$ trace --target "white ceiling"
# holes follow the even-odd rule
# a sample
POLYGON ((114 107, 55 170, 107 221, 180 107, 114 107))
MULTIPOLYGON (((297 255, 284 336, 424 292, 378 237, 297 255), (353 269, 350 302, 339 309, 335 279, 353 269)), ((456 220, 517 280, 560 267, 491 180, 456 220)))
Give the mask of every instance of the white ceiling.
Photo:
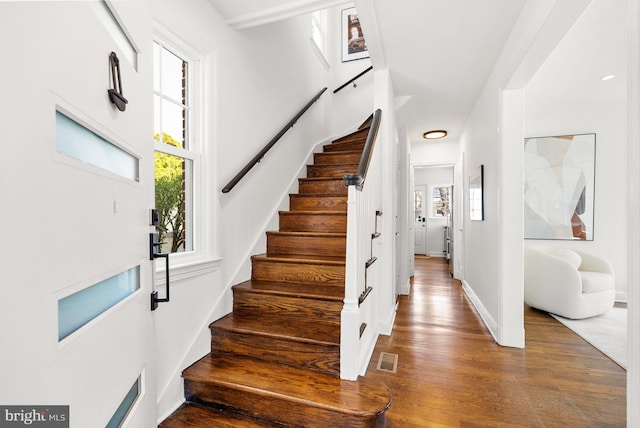
POLYGON ((385 62, 391 73, 396 96, 410 96, 410 100, 397 111, 397 121, 402 126, 406 126, 412 141, 419 141, 423 132, 434 129, 446 129, 449 133, 448 140, 458 141, 462 128, 487 80, 524 3, 524 0, 393 0, 373 0, 385 62))
POLYGON ((213 0, 209 0, 220 14, 228 21, 243 16, 251 15, 264 10, 283 7, 292 2, 291 0, 213 0))
MULTIPOLYGON (((420 141, 423 132, 433 129, 445 129, 449 131, 448 141, 458 141, 465 122, 474 106, 514 24, 526 0, 363 0, 360 4, 373 8, 370 13, 361 12, 366 39, 377 46, 371 46, 372 62, 389 68, 396 96, 404 102, 396 111, 398 124, 407 128, 412 141, 420 141), (367 27, 378 34, 367 38, 367 27), (374 24, 365 20, 374 16, 374 24), (381 55, 376 63, 375 53, 381 55)), ((241 28, 285 18, 317 9, 344 4, 344 0, 209 0, 231 26, 241 28)), ((606 15, 601 21, 592 23, 592 34, 585 43, 577 42, 563 55, 568 62, 577 61, 584 64, 584 69, 602 69, 600 57, 592 51, 594 44, 606 50, 613 50, 615 45, 608 43, 607 31, 615 30, 617 24, 614 17, 606 15)), ((575 72, 566 76, 567 85, 576 80, 575 72)))
POLYGON ((228 25, 236 29, 240 29, 269 23, 288 18, 294 16, 348 3, 348 1, 342 0, 232 0, 208 0, 224 18, 228 25))
POLYGON ((594 109, 601 108, 613 102, 624 103, 627 98, 627 83, 628 47, 626 22, 627 6, 625 1, 594 0, 580 17, 568 33, 537 71, 530 81, 527 88, 528 114, 534 115, 553 114, 555 106, 564 109, 568 102, 574 103, 577 111, 589 106, 594 109), (615 75, 614 79, 602 82, 599 78, 611 74, 615 75), (532 106, 545 109, 545 111, 534 111, 532 106))

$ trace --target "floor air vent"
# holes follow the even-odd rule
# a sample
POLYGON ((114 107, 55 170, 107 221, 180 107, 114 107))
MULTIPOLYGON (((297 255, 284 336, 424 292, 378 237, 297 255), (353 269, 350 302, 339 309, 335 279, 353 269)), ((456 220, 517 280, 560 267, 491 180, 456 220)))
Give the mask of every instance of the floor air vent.
POLYGON ((398 355, 389 353, 381 352, 378 362, 377 366, 377 370, 387 372, 396 373, 398 359, 398 355))

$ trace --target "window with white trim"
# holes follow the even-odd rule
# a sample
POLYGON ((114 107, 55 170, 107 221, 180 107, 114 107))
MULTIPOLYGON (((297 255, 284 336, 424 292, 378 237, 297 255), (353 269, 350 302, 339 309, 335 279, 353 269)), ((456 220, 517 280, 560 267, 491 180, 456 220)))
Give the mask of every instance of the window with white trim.
POLYGON ((311 34, 310 38, 312 47, 322 64, 328 71, 330 67, 327 58, 327 10, 322 10, 311 13, 311 34))
POLYGON ((318 50, 326 57, 326 10, 320 10, 312 13, 311 38, 318 50))
POLYGON ((161 40, 155 40, 153 46, 154 92, 154 143, 155 207, 160 216, 160 222, 157 228, 160 235, 161 252, 170 253, 191 252, 195 250, 194 231, 197 218, 194 201, 195 173, 199 167, 199 157, 195 121, 198 113, 195 108, 194 96, 197 83, 195 76, 196 61, 161 40))
POLYGON ((449 215, 451 207, 451 185, 435 185, 431 187, 431 217, 435 218, 442 217, 446 217, 449 215))

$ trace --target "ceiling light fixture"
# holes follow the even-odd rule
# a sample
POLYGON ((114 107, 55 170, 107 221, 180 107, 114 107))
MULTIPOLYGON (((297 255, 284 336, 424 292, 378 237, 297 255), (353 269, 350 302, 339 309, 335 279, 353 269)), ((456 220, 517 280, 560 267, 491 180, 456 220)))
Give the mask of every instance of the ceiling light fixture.
POLYGON ((601 81, 607 81, 612 79, 616 76, 613 74, 610 74, 606 75, 600 78, 601 81))
POLYGON ((422 135, 424 139, 438 139, 446 137, 448 133, 447 132, 446 130, 433 130, 423 133, 423 135, 422 135))

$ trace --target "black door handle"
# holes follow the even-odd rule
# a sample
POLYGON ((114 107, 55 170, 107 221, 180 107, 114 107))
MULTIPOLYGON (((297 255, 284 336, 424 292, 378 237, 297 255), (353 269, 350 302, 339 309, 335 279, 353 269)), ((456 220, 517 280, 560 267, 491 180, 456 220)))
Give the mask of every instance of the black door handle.
POLYGON ((169 254, 165 254, 159 253, 159 248, 160 244, 159 239, 159 233, 150 233, 150 260, 154 260, 157 258, 165 258, 166 292, 166 298, 158 298, 158 290, 153 290, 151 294, 151 311, 157 309, 159 303, 165 302, 169 302, 170 294, 170 283, 169 260, 169 254))
POLYGON ((109 57, 111 70, 111 75, 113 84, 113 88, 108 90, 109 99, 119 110, 124 112, 126 108, 128 101, 123 95, 121 78, 119 60, 115 52, 111 52, 109 57))

